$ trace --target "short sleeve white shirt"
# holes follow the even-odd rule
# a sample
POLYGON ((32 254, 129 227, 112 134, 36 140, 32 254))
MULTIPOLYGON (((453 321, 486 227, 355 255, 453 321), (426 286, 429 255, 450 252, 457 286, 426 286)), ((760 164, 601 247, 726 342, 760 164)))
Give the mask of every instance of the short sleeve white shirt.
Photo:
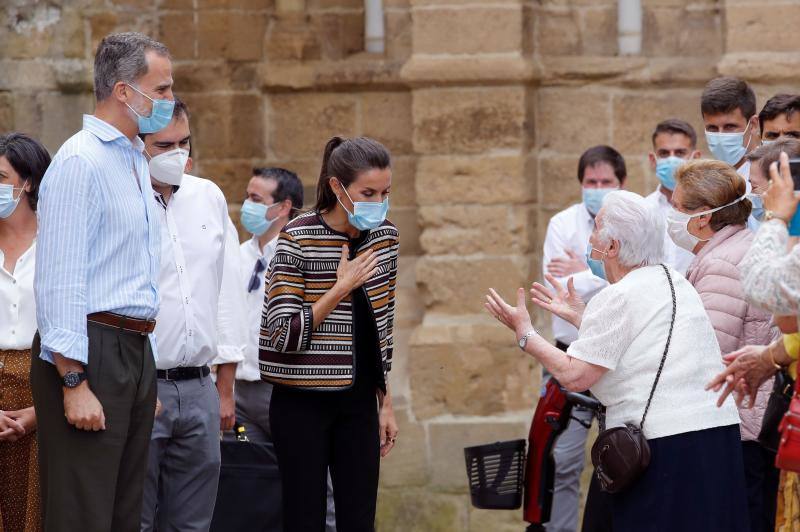
POLYGON ((24 252, 15 265, 13 274, 5 270, 3 266, 5 260, 4 253, 0 249, 0 350, 21 350, 31 348, 33 338, 37 329, 36 310, 34 295, 35 247, 35 242, 28 250, 24 252))
MULTIPOLYGON (((606 423, 608 428, 630 423, 639 424, 664 351, 672 314, 672 300, 667 279, 662 267, 658 265, 636 269, 595 296, 585 309, 578 338, 567 351, 570 356, 609 369, 589 390, 606 406, 606 423)), ((731 400, 720 408, 716 406, 717 395, 704 389, 706 384, 723 369, 720 352, 714 331, 698 293, 684 277, 671 270, 676 295, 677 307, 674 329, 668 355, 644 425, 645 436, 650 439, 739 423, 738 411, 731 400)))

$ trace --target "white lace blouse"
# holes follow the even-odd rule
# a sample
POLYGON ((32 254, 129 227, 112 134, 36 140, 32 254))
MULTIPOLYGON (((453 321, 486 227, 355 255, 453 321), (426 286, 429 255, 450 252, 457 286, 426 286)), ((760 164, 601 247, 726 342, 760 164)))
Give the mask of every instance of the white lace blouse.
MULTIPOLYGON (((672 314, 672 300, 669 285, 662 266, 658 265, 636 269, 595 296, 586 307, 577 340, 569 347, 568 354, 575 358, 609 369, 590 390, 606 407, 606 427, 610 428, 628 423, 639 424, 665 347, 672 314)), ((705 384, 723 369, 720 352, 715 333, 697 292, 683 276, 670 268, 676 293, 677 309, 671 345, 644 427, 645 436, 649 439, 658 438, 711 428, 738 424, 739 416, 733 401, 728 401, 720 408, 716 407, 717 394, 705 391, 705 384)))
POLYGON ((757 232, 750 249, 740 264, 745 295, 750 302, 778 315, 793 315, 798 313, 797 303, 800 299, 800 246, 794 246, 789 252, 788 247, 788 231, 786 225, 779 220, 771 220, 762 224, 757 232))

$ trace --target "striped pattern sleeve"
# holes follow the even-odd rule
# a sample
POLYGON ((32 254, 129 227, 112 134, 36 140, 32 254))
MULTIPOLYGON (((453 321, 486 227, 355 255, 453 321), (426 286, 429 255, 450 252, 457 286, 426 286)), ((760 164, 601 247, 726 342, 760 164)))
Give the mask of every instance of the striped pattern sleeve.
POLYGON ((84 364, 88 364, 87 307, 87 281, 89 257, 89 241, 93 232, 91 228, 97 226, 97 211, 93 183, 93 166, 80 156, 74 155, 52 164, 45 176, 39 196, 38 209, 38 229, 36 255, 35 296, 37 308, 37 321, 41 336, 42 351, 41 358, 53 363, 52 353, 57 353, 84 364))
POLYGON ((399 250, 399 244, 396 240, 392 247, 392 255, 395 259, 395 267, 390 270, 387 316, 387 338, 386 359, 385 372, 388 373, 391 369, 392 364, 394 343, 393 334, 395 314, 395 304, 397 273, 396 260, 399 250))
POLYGON ((277 243, 275 255, 270 266, 265 289, 265 298, 262 315, 261 336, 261 347, 283 353, 295 353, 309 349, 313 327, 313 318, 311 304, 304 304, 306 284, 301 267, 303 260, 302 248, 289 233, 285 232, 280 235, 277 243))

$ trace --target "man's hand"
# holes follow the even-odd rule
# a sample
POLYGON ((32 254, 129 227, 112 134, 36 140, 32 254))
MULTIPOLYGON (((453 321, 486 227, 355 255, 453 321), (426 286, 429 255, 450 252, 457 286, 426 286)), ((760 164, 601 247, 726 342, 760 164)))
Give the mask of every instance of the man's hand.
POLYGON ((566 257, 557 257, 547 264, 548 274, 552 275, 558 278, 563 278, 588 269, 588 266, 584 258, 579 256, 570 249, 565 249, 566 257))
POLYGON ((94 431, 105 430, 105 418, 102 405, 90 389, 87 381, 85 381, 75 388, 64 388, 64 412, 68 423, 81 430, 94 431))
POLYGON ((158 417, 162 411, 163 410, 162 403, 159 401, 161 400, 157 398, 155 409, 155 417, 158 417))
POLYGON ((237 363, 227 363, 223 364, 219 364, 216 369, 216 385, 219 396, 220 404, 220 430, 225 431, 232 430, 235 423, 235 409, 234 386, 236 367, 237 363))
POLYGON ((220 395, 220 430, 225 431, 232 430, 234 426, 236 417, 235 416, 235 401, 232 393, 226 396, 220 395))
POLYGON ((0 442, 7 441, 11 442, 16 441, 26 433, 25 427, 17 420, 12 417, 9 412, 0 411, 0 442))

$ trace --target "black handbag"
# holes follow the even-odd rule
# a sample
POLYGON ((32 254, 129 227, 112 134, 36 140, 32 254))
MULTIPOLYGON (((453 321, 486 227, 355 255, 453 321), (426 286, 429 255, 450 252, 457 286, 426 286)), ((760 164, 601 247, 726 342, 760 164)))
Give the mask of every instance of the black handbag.
POLYGON ((596 476, 602 490, 611 493, 618 493, 628 487, 640 477, 648 466, 650 461, 650 448, 643 432, 643 428, 648 410, 661 375, 668 352, 675 322, 676 310, 676 298, 675 291, 671 277, 667 268, 662 264, 669 283, 672 299, 672 316, 665 348, 650 393, 640 424, 636 426, 632 424, 601 431, 592 447, 591 456, 596 476))
POLYGON ((248 440, 243 426, 237 423, 235 430, 236 440, 221 440, 221 466, 217 497, 209 532, 282 532, 281 484, 275 451, 272 443, 255 443, 248 440))
POLYGON ((761 445, 772 452, 777 452, 781 436, 779 429, 779 424, 788 410, 790 402, 794 393, 794 379, 791 378, 786 370, 782 370, 776 373, 772 391, 771 391, 762 422, 762 426, 758 436, 758 440, 761 445))

